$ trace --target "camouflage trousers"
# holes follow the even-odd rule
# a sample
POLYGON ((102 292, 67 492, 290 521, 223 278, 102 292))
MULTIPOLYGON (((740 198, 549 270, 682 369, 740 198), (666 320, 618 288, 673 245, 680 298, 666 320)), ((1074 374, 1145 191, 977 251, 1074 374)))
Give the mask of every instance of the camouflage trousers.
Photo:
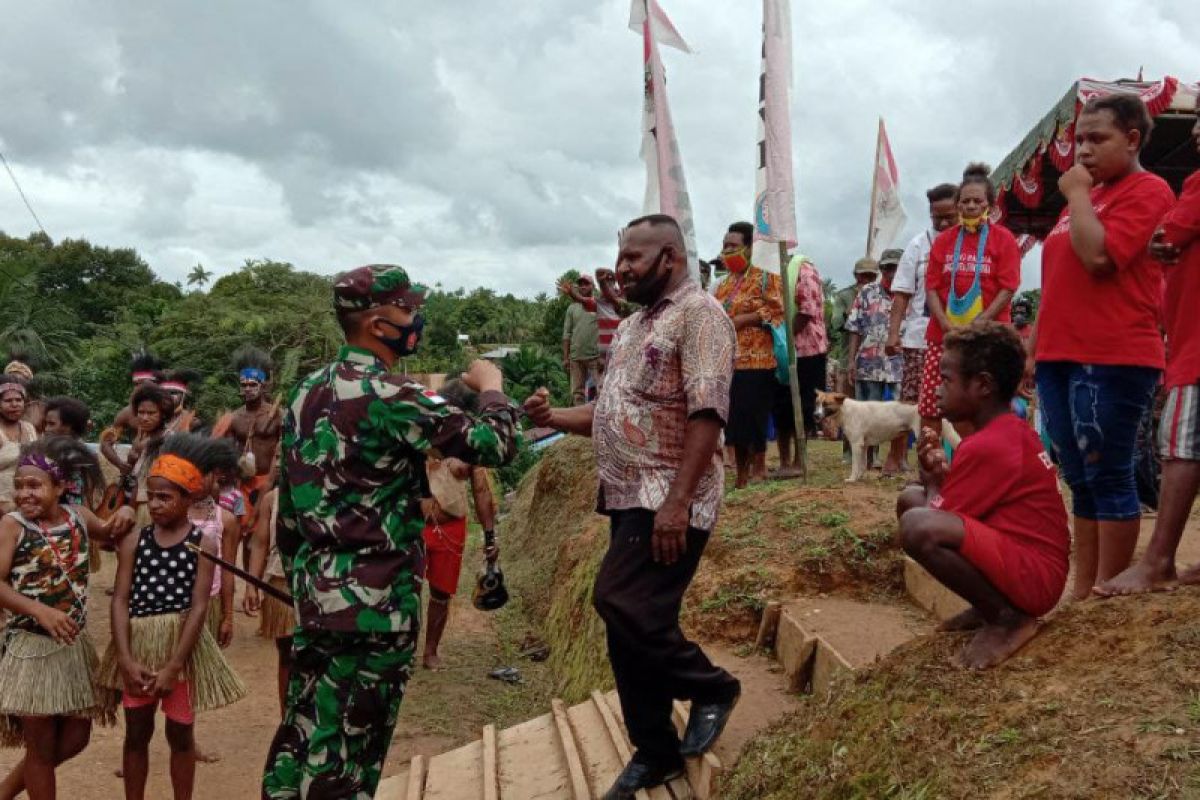
POLYGON ((417 633, 366 633, 300 630, 295 637, 286 713, 276 734, 267 759, 262 788, 262 800, 301 798, 308 800, 368 800, 374 796, 411 670, 417 633))

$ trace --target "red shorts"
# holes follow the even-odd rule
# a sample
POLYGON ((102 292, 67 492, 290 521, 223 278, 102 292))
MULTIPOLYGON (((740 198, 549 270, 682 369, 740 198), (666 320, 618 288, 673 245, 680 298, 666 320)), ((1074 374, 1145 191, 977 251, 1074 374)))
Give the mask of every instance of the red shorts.
POLYGON ((1009 535, 995 529, 976 519, 957 514, 964 523, 965 535, 960 551, 964 558, 976 567, 1018 608, 1026 613, 1036 617, 1046 614, 1056 606, 1065 588, 1068 566, 1066 558, 1060 563, 1016 541, 1009 535))
MULTIPOLYGON (((195 715, 190 694, 190 683, 186 681, 179 681, 168 695, 161 698, 161 705, 164 715, 170 720, 182 725, 190 725, 194 723, 195 715)), ((132 695, 127 691, 122 693, 122 706, 127 709, 137 709, 156 704, 160 698, 153 696, 132 695)))
POLYGON ((458 586, 467 534, 467 519, 463 518, 435 525, 426 525, 423 532, 426 549, 426 570, 425 577, 431 588, 447 595, 454 595, 458 586))
POLYGON ((939 343, 930 343, 925 350, 918 404, 918 412, 922 418, 937 419, 941 416, 938 406, 937 392, 941 382, 940 367, 940 362, 943 351, 943 345, 939 343))

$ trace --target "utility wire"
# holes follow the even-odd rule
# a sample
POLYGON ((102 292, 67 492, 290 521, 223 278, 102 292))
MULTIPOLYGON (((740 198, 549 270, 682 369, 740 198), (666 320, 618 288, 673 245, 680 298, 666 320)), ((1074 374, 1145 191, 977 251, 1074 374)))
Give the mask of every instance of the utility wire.
POLYGON ((13 184, 41 232, 49 239, 49 236, 29 201, 18 181, 12 169, 2 151, 0 151, 0 162, 2 162, 13 184))

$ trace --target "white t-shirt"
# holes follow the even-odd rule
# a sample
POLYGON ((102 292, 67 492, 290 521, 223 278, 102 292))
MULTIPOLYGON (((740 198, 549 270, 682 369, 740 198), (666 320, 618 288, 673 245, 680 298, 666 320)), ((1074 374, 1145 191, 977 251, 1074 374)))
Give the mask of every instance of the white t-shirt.
POLYGON ((926 331, 929 319, 926 307, 926 293, 925 288, 926 270, 933 241, 938 236, 934 230, 927 230, 914 237, 906 247, 897 269, 892 286, 893 291, 912 294, 902 326, 901 346, 908 349, 926 349, 926 331))

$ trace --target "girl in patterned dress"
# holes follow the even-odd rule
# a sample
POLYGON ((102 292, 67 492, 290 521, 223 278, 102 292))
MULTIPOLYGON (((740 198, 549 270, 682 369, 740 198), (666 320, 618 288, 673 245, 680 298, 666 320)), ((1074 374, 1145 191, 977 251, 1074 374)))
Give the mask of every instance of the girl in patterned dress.
POLYGON ((24 745, 26 756, 0 784, 0 796, 12 797, 25 788, 32 799, 55 797, 55 767, 81 752, 88 743, 93 719, 103 716, 94 681, 97 660, 95 648, 85 631, 89 554, 93 540, 127 532, 133 525, 133 509, 123 509, 105 523, 86 508, 63 503, 68 476, 96 469, 96 459, 84 445, 67 436, 52 436, 24 446, 14 475, 15 510, 0 520, 0 606, 13 613, 0 645, 0 742, 7 746, 24 745))
POLYGON ((120 689, 126 724, 123 764, 126 798, 143 798, 149 765, 149 744, 153 734, 155 712, 160 700, 167 720, 165 730, 171 754, 170 774, 175 798, 191 798, 194 783, 196 755, 193 731, 195 712, 219 708, 245 697, 245 688, 229 666, 205 622, 213 583, 214 564, 199 553, 217 554, 217 544, 190 520, 189 511, 211 489, 203 474, 223 443, 189 434, 172 434, 165 439, 147 477, 147 506, 153 523, 124 541, 118 551, 118 570, 112 604, 112 640, 101 665, 99 681, 105 688, 120 689))

